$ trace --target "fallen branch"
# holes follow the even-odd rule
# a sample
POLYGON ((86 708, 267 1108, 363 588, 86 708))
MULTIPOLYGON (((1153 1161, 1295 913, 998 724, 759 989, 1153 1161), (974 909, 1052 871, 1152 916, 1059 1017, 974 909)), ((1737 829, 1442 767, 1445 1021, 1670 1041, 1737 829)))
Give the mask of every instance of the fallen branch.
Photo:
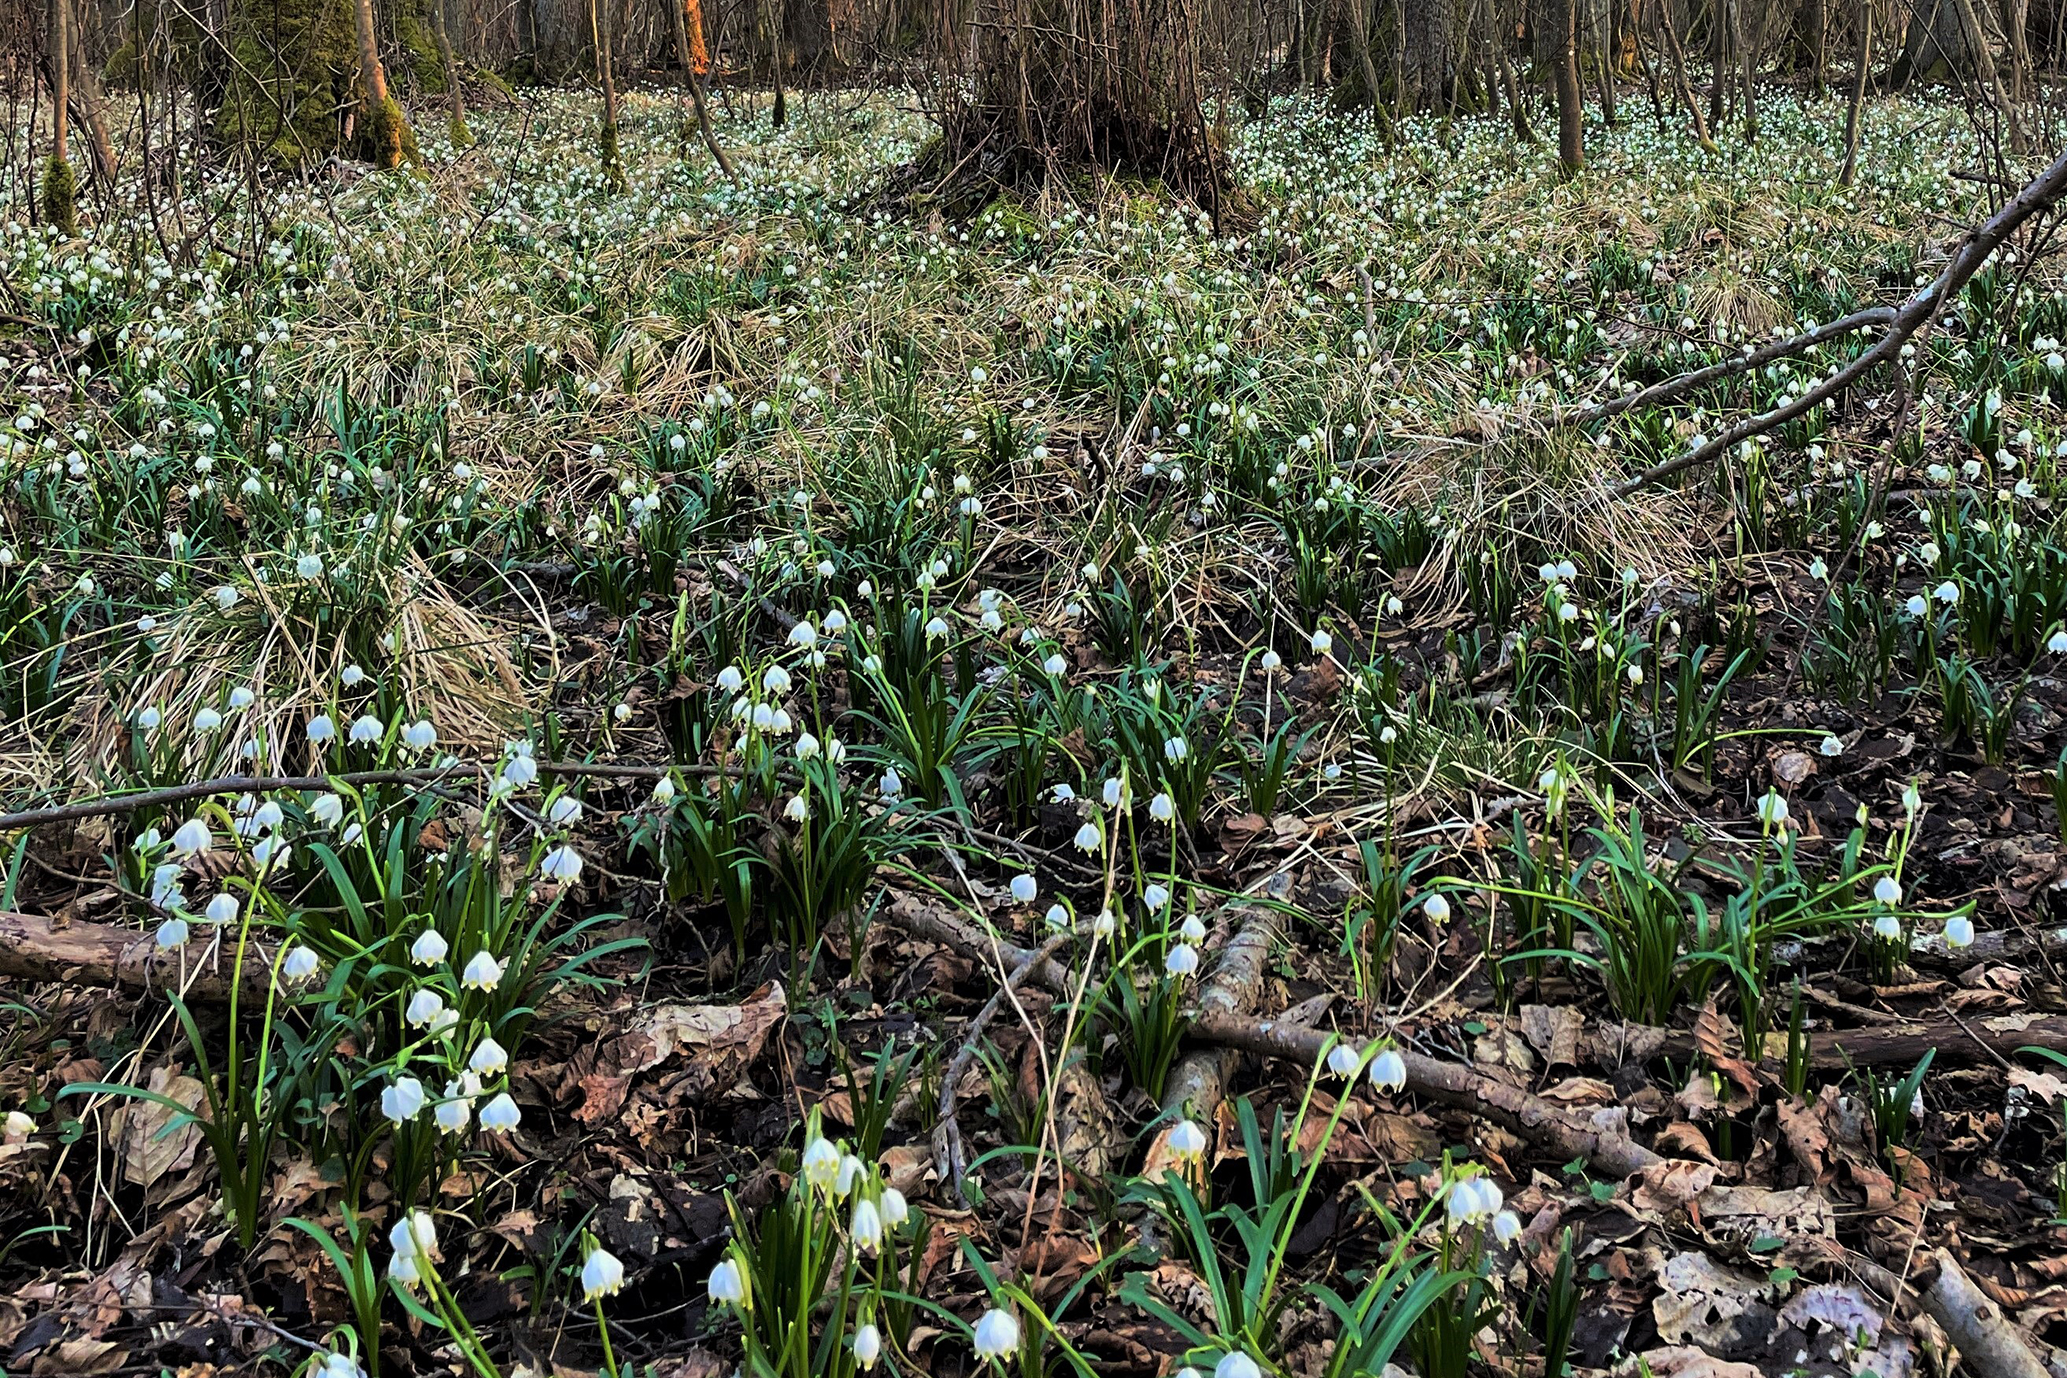
MULTIPOLYGON (((1900 349, 1963 287, 2004 241, 2030 218, 2054 205, 2067 190, 2067 153, 2061 155, 1983 224, 1969 233, 1936 279, 1895 309, 1880 340, 1851 362, 1799 396, 1778 407, 1738 423, 1684 453, 1613 486, 1614 496, 1624 496, 1648 485, 1716 459, 1744 441, 1762 435, 1811 410, 1846 389, 1873 368, 1898 356, 1900 349)), ((1650 391, 1676 395, 1683 380, 1673 380, 1650 391)), ((1685 376, 1688 388, 1707 370, 1685 376)), ((1592 413, 1582 413, 1574 420, 1582 420, 1592 413)), ((1821 329, 1834 330, 1842 321, 1821 329)))
MULTIPOLYGON (((1939 1248, 1930 1260, 1935 1276, 1918 1291, 1918 1300, 1960 1352, 1963 1370, 1993 1378, 2049 1378, 2048 1370, 2035 1356, 2017 1326, 1972 1282, 1949 1251, 1939 1248)), ((1856 1255, 1850 1264, 1862 1281, 1889 1298, 1891 1304, 1899 1301, 1905 1285, 1892 1272, 1856 1255)))
MULTIPOLYGON (((1458 1064, 1442 1062, 1419 1053, 1401 1049, 1407 1072, 1407 1089, 1424 1098, 1463 1109, 1492 1120, 1565 1159, 1581 1158, 1605 1173, 1623 1178, 1666 1161, 1659 1155, 1616 1131, 1591 1125, 1532 1093, 1492 1080, 1458 1064)), ((1324 1031, 1280 1021, 1217 1012, 1201 1014, 1190 1029, 1194 1037, 1309 1067, 1325 1054, 1334 1036, 1324 1031)))
MULTIPOLYGON (((171 806, 220 795, 319 790, 382 784, 434 785, 453 780, 483 777, 496 767, 481 763, 457 763, 434 767, 343 772, 326 775, 247 775, 227 776, 166 787, 0 814, 0 832, 171 806)), ((673 774, 696 776, 735 773, 724 767, 697 765, 657 765, 587 762, 540 762, 537 767, 543 775, 657 780, 673 774)))
MULTIPOLYGON (((0 976, 27 982, 55 982, 141 991, 184 988, 184 998, 197 1003, 226 1003, 237 984, 226 961, 214 963, 190 973, 182 973, 182 956, 158 950, 153 936, 130 929, 85 922, 64 923, 33 915, 0 910, 0 976)), ((271 978, 272 952, 254 943, 246 953, 241 993, 250 1000, 262 997, 271 978)), ((185 961, 194 962, 192 947, 185 961)))
POLYGON ((950 1063, 942 1080, 932 1141, 937 1173, 942 1181, 949 1184, 964 1206, 973 1205, 964 1187, 968 1169, 956 1113, 959 1083, 979 1050, 985 1031, 1010 996, 1036 969, 1051 961, 1054 953, 1075 934, 1067 931, 1048 938, 1038 950, 1029 951, 1000 943, 1001 950, 1014 954, 1007 978, 967 1026, 963 1044, 950 1063))
MULTIPOLYGON (((2067 1053, 2067 1016, 2041 1017, 2015 1028, 1992 1028, 1982 1021, 1940 1018, 1855 1029, 1815 1031, 1807 1034, 1809 1066, 1816 1071, 1841 1072, 1854 1068, 1914 1064, 1928 1051, 1936 1048, 1939 1065, 1962 1065, 1991 1060, 2029 1046, 2067 1053)), ((1701 1055, 1692 1032, 1641 1025, 1606 1025, 1583 1033, 1576 1054, 1589 1064, 1612 1069, 1633 1061, 1646 1062, 1662 1057, 1685 1062, 1701 1055)))
MULTIPOLYGON (((1167 1122, 1150 1144, 1145 1160, 1152 1166, 1146 1175, 1156 1176, 1153 1166, 1165 1156, 1167 1136, 1177 1121, 1188 1117, 1210 1127, 1240 1060, 1240 1049, 1223 1045, 1190 1049, 1173 1065, 1166 1079, 1160 1106, 1167 1122)), ((1217 967, 1202 985, 1199 998, 1199 1014, 1246 1015, 1255 1005, 1270 951, 1279 933, 1274 911, 1264 905, 1253 908, 1225 950, 1217 967)))

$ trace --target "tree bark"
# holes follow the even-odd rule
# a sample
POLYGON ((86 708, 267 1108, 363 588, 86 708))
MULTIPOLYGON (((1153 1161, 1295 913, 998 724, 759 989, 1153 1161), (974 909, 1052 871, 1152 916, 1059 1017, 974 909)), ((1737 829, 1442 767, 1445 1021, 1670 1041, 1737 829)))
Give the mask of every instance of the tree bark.
POLYGON ((465 107, 461 81, 449 35, 445 6, 446 0, 428 0, 434 39, 438 49, 447 87, 449 114, 449 136, 456 148, 472 145, 473 140, 465 118, 465 107))
POLYGON ((361 92, 361 121, 366 137, 371 161, 380 168, 391 169, 399 166, 403 158, 406 124, 399 106, 390 94, 377 46, 372 0, 356 0, 354 10, 358 47, 359 77, 361 92))
POLYGON ((695 0, 660 0, 669 14, 672 37, 677 59, 682 68, 684 83, 691 98, 695 120, 703 142, 724 175, 737 186, 738 174, 715 138, 702 87, 702 74, 705 61, 701 30, 701 9, 695 0), (688 17, 693 9, 697 29, 691 30, 688 17))
POLYGON ((1559 159, 1566 176, 1573 175, 1584 167, 1583 132, 1583 104, 1577 64, 1576 0, 1549 0, 1548 13, 1556 47, 1553 68, 1553 75, 1559 119, 1559 159))
MULTIPOLYGON (((159 951, 152 936, 130 929, 85 922, 63 923, 35 915, 0 911, 0 976, 24 982, 62 982, 137 991, 181 988, 182 955, 159 951)), ((216 1003, 226 1002, 235 984, 230 969, 235 944, 220 959, 202 963, 198 942, 187 949, 184 958, 190 978, 185 988, 188 1000, 216 1003)), ((271 977, 272 953, 255 942, 246 954, 242 988, 246 995, 262 996, 271 977)))
POLYGON ((1839 179, 1840 187, 1849 189, 1855 182, 1860 142, 1863 106, 1870 71, 1873 19, 1872 0, 1858 0, 1858 48, 1856 69, 1848 106, 1845 130, 1845 158, 1839 179))
POLYGON ((1742 76, 1743 120, 1744 136, 1747 144, 1755 143, 1759 132, 1756 102, 1755 71, 1758 60, 1756 34, 1753 42, 1746 42, 1746 30, 1743 20, 1743 0, 1735 0, 1729 6, 1732 42, 1740 57, 1742 76))
POLYGON ((1657 12, 1660 17, 1661 31, 1670 60, 1671 72, 1677 97, 1687 111, 1698 146, 1712 153, 1716 149, 1686 73, 1684 56, 1671 15, 1671 0, 1657 0, 1657 12))
POLYGON ((76 177, 68 157, 70 85, 70 65, 72 45, 69 0, 49 0, 47 49, 53 109, 52 150, 44 171, 40 192, 41 212, 45 222, 60 230, 68 239, 77 235, 76 177))
POLYGON ((607 22, 608 8, 607 0, 589 0, 589 11, 595 54, 596 70, 602 101, 602 115, 599 133, 599 153, 606 181, 614 188, 621 191, 627 187, 620 151, 617 96, 614 83, 611 53, 611 33, 607 22))

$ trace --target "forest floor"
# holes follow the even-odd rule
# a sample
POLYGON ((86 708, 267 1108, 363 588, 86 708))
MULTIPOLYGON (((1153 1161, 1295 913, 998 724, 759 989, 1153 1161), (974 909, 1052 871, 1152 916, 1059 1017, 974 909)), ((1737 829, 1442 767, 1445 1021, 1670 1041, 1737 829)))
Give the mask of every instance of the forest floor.
POLYGON ((669 92, 626 97, 623 190, 596 163, 592 104, 559 94, 477 112, 469 148, 422 130, 424 162, 395 175, 334 166, 265 192, 195 166, 61 243, 12 219, 1 242, 0 805, 11 809, 0 919, 0 1365, 12 1373, 382 1372, 748 1374, 957 1373, 1483 1374, 1828 1375, 2027 1371, 2067 1342, 2064 993, 2067 301, 2051 263, 2005 254, 1900 361, 1720 462, 1620 496, 1613 484, 1814 383, 1870 333, 1603 420, 1583 409, 1920 287, 1988 206, 1959 108, 1920 97, 1869 103, 1858 185, 1838 188, 1843 105, 1771 93, 1757 142, 1705 153, 1634 106, 1570 181, 1501 119, 1416 120, 1389 146, 1367 120, 1286 101, 1229 136, 1257 221, 1219 227, 1141 184, 1087 181, 957 222, 873 194, 928 132, 897 97, 818 92, 779 131, 735 92, 714 113, 741 180, 719 175, 669 92))

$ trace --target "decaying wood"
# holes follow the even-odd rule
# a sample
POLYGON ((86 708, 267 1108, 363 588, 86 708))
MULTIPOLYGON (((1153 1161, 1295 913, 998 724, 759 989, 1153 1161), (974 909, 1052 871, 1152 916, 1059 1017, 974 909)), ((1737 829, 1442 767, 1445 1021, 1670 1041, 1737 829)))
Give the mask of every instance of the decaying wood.
MULTIPOLYGON (((233 988, 231 956, 207 957, 198 941, 184 950, 185 973, 182 969, 182 954, 159 951, 152 936, 132 929, 87 922, 66 923, 40 916, 0 910, 0 976, 31 982, 54 981, 135 991, 182 989, 189 1002, 226 1003, 233 988)), ((243 998, 262 998, 271 975, 272 951, 253 942, 245 955, 243 998)))
MULTIPOLYGON (((1210 976, 1202 983, 1198 1003, 1200 1014, 1246 1015, 1253 1009, 1270 952, 1279 932, 1274 911, 1260 906, 1251 910, 1210 976)), ((1225 1094, 1225 1088, 1239 1064, 1241 1050, 1225 1045, 1194 1048, 1175 1061, 1165 1082, 1162 1107, 1166 1115, 1210 1122, 1225 1094)))
MULTIPOLYGON (((1590 1124, 1534 1094, 1500 1083, 1458 1064, 1443 1062, 1402 1048, 1409 1091, 1433 1101, 1462 1108, 1496 1122, 1562 1158, 1582 1158, 1600 1172, 1626 1177, 1666 1160, 1615 1130, 1590 1124)), ((1222 1013, 1202 1013, 1191 1028, 1194 1037, 1311 1068, 1330 1046, 1330 1033, 1281 1021, 1222 1013)))
POLYGON ((1941 1248, 1929 1257, 1928 1279, 1911 1279, 1907 1287, 1891 1272, 1867 1260, 1855 1257, 1851 1266, 1861 1279, 1895 1303, 1911 1293, 1959 1350, 1962 1360, 1961 1370, 1993 1378, 2047 1378, 2048 1370, 2036 1357, 2016 1326, 1970 1279, 1950 1252, 1941 1248))

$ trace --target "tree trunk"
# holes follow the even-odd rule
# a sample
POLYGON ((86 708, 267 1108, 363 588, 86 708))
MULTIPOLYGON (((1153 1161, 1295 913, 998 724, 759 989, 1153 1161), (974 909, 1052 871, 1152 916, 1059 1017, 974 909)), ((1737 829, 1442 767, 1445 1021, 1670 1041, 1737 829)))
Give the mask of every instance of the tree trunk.
POLYGON ((1869 78, 1872 48, 1873 0, 1859 0, 1857 24, 1858 30, 1858 48, 1856 68, 1848 108, 1845 132, 1846 154, 1838 185, 1848 189, 1854 185, 1860 141, 1863 105, 1869 78))
POLYGON ((449 112, 449 138, 455 147, 467 147, 474 142, 466 122, 462 85, 449 35, 445 6, 446 0, 428 0, 433 32, 446 82, 449 112))
POLYGON ((1657 0, 1657 13, 1660 17, 1661 31, 1669 57, 1676 97, 1687 110, 1698 146, 1712 153, 1715 148, 1685 69, 1684 55, 1676 31, 1671 12, 1671 0, 1657 0))
MULTIPOLYGON (((1508 48, 1509 28, 1502 24, 1495 36, 1494 47, 1501 80, 1506 94, 1515 136, 1520 143, 1529 144, 1535 142, 1520 88, 1512 64, 1508 48)), ((1497 20, 1500 0, 1493 0, 1497 20)))
POLYGON ((627 189, 619 141, 618 106, 613 74, 607 0, 588 0, 597 76, 602 100, 602 115, 599 133, 599 154, 605 178, 609 185, 620 192, 627 189))
POLYGON ((661 0, 669 14, 672 37, 677 59, 682 68, 684 83, 691 97, 695 120, 703 142, 724 175, 736 185, 740 178, 715 138, 702 88, 702 74, 708 60, 702 34, 702 15, 699 0, 661 0), (694 28, 689 24, 693 14, 694 28))
POLYGON ((1743 16, 1744 0, 1735 0, 1729 6, 1732 44, 1741 58, 1744 138, 1747 144, 1755 143, 1759 133, 1754 76, 1758 59, 1756 33, 1752 35, 1753 41, 1748 42, 1743 16))
POLYGON ((1583 134, 1583 101, 1577 63, 1576 0, 1550 0, 1547 11, 1555 47, 1553 75, 1559 122, 1559 160, 1567 177, 1584 167, 1583 134))
POLYGON ((1707 127, 1719 133, 1725 122, 1727 96, 1730 85, 1727 50, 1729 29, 1728 14, 1731 0, 1715 0, 1710 16, 1710 42, 1711 80, 1707 127))
POLYGON ((401 164, 404 152, 406 121, 398 104, 389 93, 384 69, 379 56, 374 24, 372 0, 357 0, 354 9, 357 33, 360 92, 360 115, 371 162, 380 168, 393 169, 401 164))
POLYGON ((52 149, 43 174, 40 191, 40 210, 44 221, 70 239, 78 234, 76 176, 68 158, 71 42, 69 0, 49 0, 47 46, 53 109, 52 149))

